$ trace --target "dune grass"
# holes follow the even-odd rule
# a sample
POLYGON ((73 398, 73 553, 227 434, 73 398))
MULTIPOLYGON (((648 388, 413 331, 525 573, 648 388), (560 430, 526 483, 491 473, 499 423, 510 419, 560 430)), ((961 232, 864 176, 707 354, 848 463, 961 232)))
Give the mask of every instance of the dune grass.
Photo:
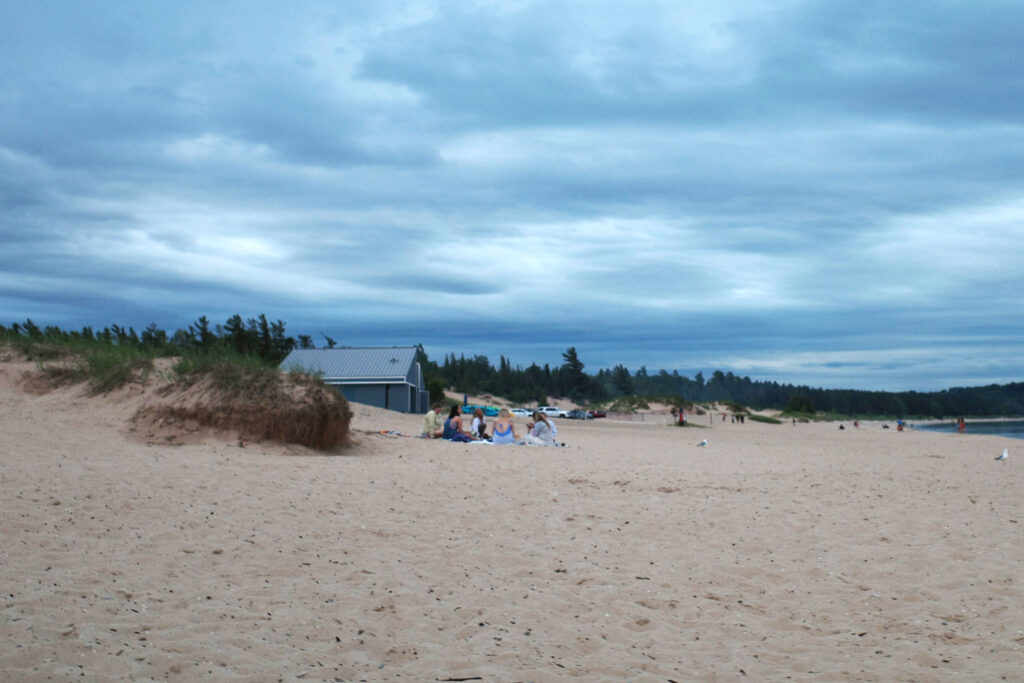
POLYGON ((74 340, 61 343, 49 341, 33 342, 12 345, 15 350, 27 359, 35 362, 39 374, 55 387, 86 382, 92 394, 108 393, 133 382, 145 384, 153 368, 154 354, 148 350, 130 347, 121 347, 94 340, 74 340))
POLYGON ((188 422, 215 430, 237 432, 240 439, 300 444, 319 450, 330 450, 346 443, 352 414, 345 398, 336 390, 325 385, 319 377, 299 372, 282 373, 276 366, 257 356, 239 353, 229 348, 197 349, 121 344, 104 339, 85 339, 66 336, 54 338, 40 335, 3 339, 11 353, 35 362, 38 375, 49 388, 85 383, 92 396, 108 394, 131 384, 148 385, 159 357, 173 358, 169 374, 161 378, 160 393, 166 400, 141 408, 135 419, 181 424, 188 422))

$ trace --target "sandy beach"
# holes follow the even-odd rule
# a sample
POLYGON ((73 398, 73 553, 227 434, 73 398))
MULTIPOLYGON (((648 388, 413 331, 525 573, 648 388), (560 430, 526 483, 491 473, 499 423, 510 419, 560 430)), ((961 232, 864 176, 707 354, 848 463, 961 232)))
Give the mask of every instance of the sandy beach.
POLYGON ((41 394, 28 393, 18 381, 28 364, 0 362, 0 469, 3 542, 0 677, 8 681, 75 680, 606 681, 867 681, 1020 680, 1024 666, 1024 488, 1020 476, 1024 452, 1006 438, 883 429, 881 425, 714 423, 684 429, 648 422, 558 421, 562 449, 462 444, 417 439, 421 418, 354 405, 353 444, 339 456, 268 444, 241 444, 229 435, 184 434, 174 443, 129 430, 142 389, 91 399, 74 387, 41 394), (1006 446, 1012 455, 1005 463, 992 460, 1006 446))

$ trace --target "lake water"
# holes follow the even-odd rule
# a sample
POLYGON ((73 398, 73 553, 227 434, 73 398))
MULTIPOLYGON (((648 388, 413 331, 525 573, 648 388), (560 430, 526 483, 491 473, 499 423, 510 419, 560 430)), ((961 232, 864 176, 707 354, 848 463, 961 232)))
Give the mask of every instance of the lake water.
MULTIPOLYGON (((1006 420, 1002 421, 966 421, 966 434, 978 434, 1004 436, 1009 438, 1024 439, 1024 420, 1006 420)), ((948 433, 954 433, 958 430, 955 422, 937 424, 927 424, 915 426, 916 429, 948 433)))

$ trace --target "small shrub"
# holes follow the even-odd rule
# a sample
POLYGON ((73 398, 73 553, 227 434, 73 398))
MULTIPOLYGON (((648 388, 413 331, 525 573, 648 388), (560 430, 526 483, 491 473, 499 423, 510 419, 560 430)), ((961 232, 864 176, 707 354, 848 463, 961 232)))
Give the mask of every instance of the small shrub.
POLYGON ((799 394, 794 394, 788 400, 783 412, 786 414, 813 414, 815 410, 812 399, 808 396, 799 394))
POLYGON ((71 385, 86 381, 88 378, 88 370, 79 362, 67 362, 54 365, 38 365, 38 372, 45 381, 48 388, 71 385))
POLYGON ((315 371, 299 366, 293 366, 286 374, 290 381, 295 384, 302 383, 306 381, 318 386, 327 386, 323 380, 323 375, 322 371, 315 371))
POLYGON ((608 409, 610 412, 625 413, 634 413, 640 409, 649 409, 649 405, 644 397, 629 395, 617 397, 610 405, 608 409))
POLYGON ((749 412, 747 407, 734 401, 723 401, 723 405, 725 405, 732 413, 737 415, 742 414, 746 414, 749 412))
POLYGON ((67 344, 63 344, 39 342, 26 338, 15 343, 16 347, 27 360, 41 362, 65 359, 72 355, 72 351, 67 344))
POLYGON ((257 358, 227 353, 225 354, 189 354, 179 359, 172 368, 178 385, 187 387, 206 377, 211 378, 214 390, 223 397, 246 396, 262 396, 266 398, 275 398, 281 393, 281 372, 275 367, 269 366, 257 358))
POLYGON ((98 346, 87 352, 83 360, 90 388, 93 394, 106 393, 115 390, 135 380, 145 382, 153 365, 152 359, 131 348, 112 346, 98 346))

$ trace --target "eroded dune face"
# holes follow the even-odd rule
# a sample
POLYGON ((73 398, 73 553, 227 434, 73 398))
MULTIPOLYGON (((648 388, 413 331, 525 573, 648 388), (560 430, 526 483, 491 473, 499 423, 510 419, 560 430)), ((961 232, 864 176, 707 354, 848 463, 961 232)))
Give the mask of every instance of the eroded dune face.
POLYGON ((212 431, 227 435, 237 435, 239 442, 258 441, 305 446, 320 451, 332 451, 346 446, 352 414, 348 403, 339 392, 307 380, 285 376, 282 385, 271 391, 256 395, 244 391, 228 393, 219 390, 212 380, 206 378, 188 387, 170 387, 159 399, 142 405, 131 419, 136 432, 151 439, 175 437, 180 440, 212 431))

